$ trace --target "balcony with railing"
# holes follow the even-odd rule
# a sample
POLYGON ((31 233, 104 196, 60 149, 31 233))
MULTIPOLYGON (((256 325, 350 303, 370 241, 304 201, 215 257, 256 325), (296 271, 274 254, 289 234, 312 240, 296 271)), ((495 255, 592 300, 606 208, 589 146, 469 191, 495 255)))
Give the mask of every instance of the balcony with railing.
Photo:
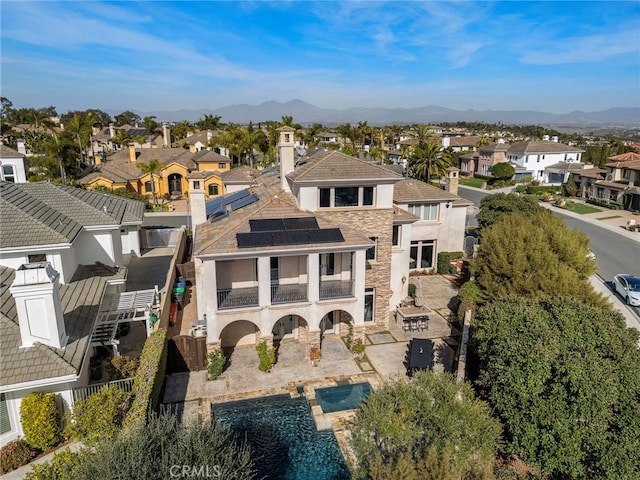
POLYGON ((322 301, 324 299, 345 298, 353 297, 353 280, 320 280, 320 286, 319 297, 322 301))
POLYGON ((217 304, 219 310, 238 308, 251 307, 259 305, 259 299, 258 286, 253 287, 222 289, 217 289, 217 304))
POLYGON ((296 284, 271 284, 271 304, 277 304, 303 302, 307 301, 308 297, 308 283, 300 283, 296 284))

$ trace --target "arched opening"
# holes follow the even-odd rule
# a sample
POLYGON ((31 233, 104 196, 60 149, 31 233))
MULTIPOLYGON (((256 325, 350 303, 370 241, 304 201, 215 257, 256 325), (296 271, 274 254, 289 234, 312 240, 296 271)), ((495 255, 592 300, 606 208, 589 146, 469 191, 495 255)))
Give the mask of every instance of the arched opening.
POLYGON ((239 320, 231 323, 224 327, 220 334, 220 346, 227 359, 227 364, 226 369, 248 366, 257 367, 258 363, 258 359, 255 347, 259 340, 260 336, 260 330, 254 323, 244 320, 239 320))
POLYGON ((308 328, 306 320, 298 315, 292 314, 290 315, 286 315, 280 318, 273 326, 272 332, 274 344, 283 340, 306 340, 306 333, 308 328))
POLYGON ((341 310, 335 310, 326 314, 320 321, 320 329, 322 337, 326 335, 333 334, 337 336, 346 336, 349 332, 348 326, 353 324, 353 318, 348 312, 341 310))
POLYGON ((173 173, 168 176, 167 180, 168 184, 168 190, 171 196, 182 196, 182 175, 177 173, 173 173))

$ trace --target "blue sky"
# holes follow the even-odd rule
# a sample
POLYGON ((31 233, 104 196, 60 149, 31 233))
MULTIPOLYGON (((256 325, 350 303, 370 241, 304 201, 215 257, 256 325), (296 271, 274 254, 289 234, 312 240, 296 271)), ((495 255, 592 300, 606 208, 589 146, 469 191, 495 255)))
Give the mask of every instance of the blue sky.
POLYGON ((640 106, 640 2, 484 2, 340 2, 264 1, 242 2, 38 2, 1 0, 1 91, 17 107, 56 106, 60 114, 73 109, 133 110, 146 111, 215 108, 233 104, 300 99, 323 108, 440 106, 457 109, 532 110, 560 113, 640 106))

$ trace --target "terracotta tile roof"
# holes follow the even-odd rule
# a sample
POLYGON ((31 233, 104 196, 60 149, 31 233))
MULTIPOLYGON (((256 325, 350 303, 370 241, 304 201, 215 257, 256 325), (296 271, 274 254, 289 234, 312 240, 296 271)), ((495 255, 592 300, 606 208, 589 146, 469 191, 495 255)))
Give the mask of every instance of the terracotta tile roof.
POLYGON ((614 162, 640 161, 640 154, 635 152, 627 152, 625 153, 609 157, 608 158, 609 161, 614 162))
POLYGON ((334 151, 320 152, 309 158, 286 177, 296 182, 320 182, 327 181, 352 182, 374 180, 378 183, 382 181, 394 182, 401 179, 401 176, 381 166, 334 151))
POLYGON ((35 245, 42 245, 72 242, 84 226, 115 225, 132 222, 142 222, 144 213, 144 203, 113 195, 45 182, 23 183, 19 184, 0 182, 0 248, 5 248, 35 245))
POLYGON ((622 169, 622 168, 634 170, 640 170, 640 158, 637 159, 633 159, 621 160, 614 162, 607 163, 605 166, 612 168, 622 169))
POLYGON ((573 172, 575 176, 576 175, 587 178, 604 178, 605 173, 606 175, 606 170, 595 167, 592 168, 586 169, 584 169, 579 171, 573 172))
POLYGON ((121 276, 98 266, 80 266, 76 273, 81 279, 59 287, 66 332, 70 339, 64 349, 58 349, 39 343, 27 348, 21 348, 21 338, 15 302, 9 291, 15 275, 15 270, 0 265, 0 366, 0 385, 4 386, 62 376, 78 374, 87 351, 94 322, 97 316, 99 305, 106 281, 121 276))

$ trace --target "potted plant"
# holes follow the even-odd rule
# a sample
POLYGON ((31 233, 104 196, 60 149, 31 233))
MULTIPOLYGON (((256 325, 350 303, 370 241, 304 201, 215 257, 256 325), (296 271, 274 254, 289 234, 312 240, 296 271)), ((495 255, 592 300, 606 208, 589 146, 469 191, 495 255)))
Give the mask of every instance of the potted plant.
POLYGON ((317 362, 320 360, 321 356, 321 349, 315 346, 311 346, 309 353, 309 359, 314 367, 317 366, 317 362))

